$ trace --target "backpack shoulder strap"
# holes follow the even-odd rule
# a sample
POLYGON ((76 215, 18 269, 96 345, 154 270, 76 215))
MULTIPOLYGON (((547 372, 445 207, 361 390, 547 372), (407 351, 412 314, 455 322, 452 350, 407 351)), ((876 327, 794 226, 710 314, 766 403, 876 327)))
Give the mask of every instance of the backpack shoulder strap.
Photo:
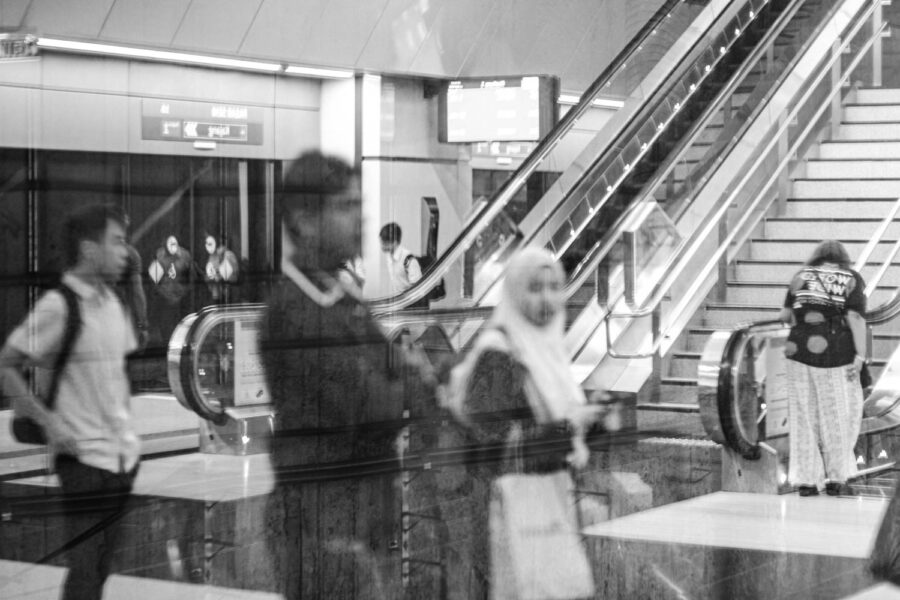
POLYGON ((56 399, 61 373, 67 362, 81 327, 81 319, 78 296, 70 287, 64 284, 60 284, 57 289, 62 295, 67 306, 65 327, 61 346, 54 365, 50 386, 47 394, 46 403, 48 409, 52 410, 56 399))
POLYGON ((404 258, 403 263, 404 270, 409 277, 409 266, 410 262, 414 259, 418 260, 417 256, 410 253, 404 258))

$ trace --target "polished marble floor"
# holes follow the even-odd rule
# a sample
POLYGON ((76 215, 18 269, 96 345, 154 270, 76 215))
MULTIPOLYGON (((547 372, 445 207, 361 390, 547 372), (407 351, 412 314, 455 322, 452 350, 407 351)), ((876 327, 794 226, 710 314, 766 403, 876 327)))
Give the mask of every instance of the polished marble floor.
MULTIPOLYGON (((900 597, 900 591, 888 585, 875 584, 867 574, 866 563, 888 499, 863 496, 801 498, 797 494, 773 495, 715 492, 645 510, 591 526, 584 532, 594 543, 594 558, 603 564, 598 573, 599 598, 725 598, 743 600, 786 598, 825 598, 865 600, 900 597)), ((180 505, 193 502, 206 507, 263 498, 272 490, 272 473, 267 455, 236 456, 193 453, 154 458, 143 463, 135 488, 137 495, 158 498, 156 512, 147 511, 149 522, 177 505, 186 517, 193 514, 180 505)), ((117 574, 109 581, 104 598, 167 598, 184 599, 277 598, 267 593, 117 574)), ((0 599, 56 599, 64 568, 0 559, 0 599)), ((149 435, 157 428, 190 425, 196 420, 180 421, 174 407, 151 401, 143 405, 157 417, 147 419, 149 435)), ((40 475, 16 480, 17 485, 55 487, 54 476, 40 475)), ((40 461, 41 453, 21 453, 28 448, 7 447, 4 454, 12 461, 27 456, 40 461)))
POLYGON ((724 492, 718 492, 655 508, 591 526, 584 532, 588 535, 648 541, 770 551, 864 558, 869 556, 877 529, 888 501, 882 498, 821 496, 802 498, 796 494, 772 495, 724 492))
POLYGON ((585 530, 592 556, 598 566, 596 574, 605 598, 653 598, 755 600, 795 599, 900 598, 893 586, 876 584, 868 571, 868 560, 881 520, 889 501, 885 498, 820 496, 803 499, 796 494, 774 495, 716 492, 599 523, 585 530))
MULTIPOLYGON (((121 575, 112 575, 104 588, 103 600, 265 600, 276 600, 282 597, 277 594, 220 587, 132 577, 121 575)), ((7 600, 57 600, 65 571, 62 567, 31 564, 0 559, 0 598, 7 600)))

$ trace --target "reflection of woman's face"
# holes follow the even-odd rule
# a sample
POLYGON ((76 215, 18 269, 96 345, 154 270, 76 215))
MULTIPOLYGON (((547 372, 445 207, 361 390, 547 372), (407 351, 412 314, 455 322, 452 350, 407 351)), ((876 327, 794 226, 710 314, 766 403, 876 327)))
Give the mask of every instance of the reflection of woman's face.
POLYGON ((563 302, 562 283, 557 273, 550 267, 542 267, 528 278, 522 296, 519 300, 520 308, 524 317, 533 324, 540 327, 546 326, 563 309, 563 302))
POLYGON ((169 236, 166 241, 166 249, 170 255, 175 255, 178 250, 178 243, 177 239, 173 236, 169 236))
POLYGON ((207 236, 205 240, 205 247, 206 251, 210 254, 214 253, 216 249, 216 239, 212 236, 207 236))

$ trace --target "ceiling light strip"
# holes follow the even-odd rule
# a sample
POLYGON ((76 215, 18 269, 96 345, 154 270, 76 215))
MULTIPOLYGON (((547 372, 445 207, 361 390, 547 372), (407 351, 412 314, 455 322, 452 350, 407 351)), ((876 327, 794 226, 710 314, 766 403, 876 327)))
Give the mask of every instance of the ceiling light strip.
POLYGON ((302 66, 289 65, 285 67, 285 73, 290 74, 329 78, 338 78, 343 79, 352 77, 355 74, 351 71, 344 70, 302 66))
POLYGON ((40 37, 37 42, 38 47, 56 50, 96 54, 168 62, 267 72, 281 72, 294 75, 325 78, 349 78, 354 75, 353 71, 293 65, 284 65, 277 63, 236 59, 221 57, 106 44, 40 37))
MULTIPOLYGON (((624 107, 624 101, 622 100, 607 98, 597 98, 593 100, 592 105, 599 107, 618 109, 624 107)), ((580 100, 580 96, 572 94, 561 94, 557 100, 558 103, 564 105, 576 105, 580 100)))

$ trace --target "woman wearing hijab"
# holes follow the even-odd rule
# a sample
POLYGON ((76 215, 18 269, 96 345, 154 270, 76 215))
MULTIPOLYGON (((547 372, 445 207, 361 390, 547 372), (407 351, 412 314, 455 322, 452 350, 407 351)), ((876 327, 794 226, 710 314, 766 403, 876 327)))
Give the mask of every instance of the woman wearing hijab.
POLYGON ((589 452, 584 440, 585 429, 595 420, 596 408, 587 405, 584 393, 573 378, 563 340, 564 316, 563 271, 550 253, 540 248, 526 248, 511 259, 507 268, 501 299, 469 354, 452 372, 447 398, 449 408, 466 428, 470 450, 467 483, 471 486, 471 552, 466 553, 471 562, 468 566, 475 574, 470 583, 469 598, 485 597, 490 579, 489 564, 488 514, 491 484, 497 477, 509 473, 535 473, 548 474, 586 466, 589 452))
POLYGON ((863 400, 859 374, 866 359, 865 322, 866 298, 864 294, 865 283, 860 275, 850 267, 850 259, 844 246, 839 241, 827 240, 819 244, 805 265, 791 280, 780 318, 792 326, 785 348, 790 431, 790 452, 789 481, 798 487, 800 496, 817 495, 823 484, 828 495, 839 495, 849 477, 857 471, 853 451, 860 430, 863 400))

